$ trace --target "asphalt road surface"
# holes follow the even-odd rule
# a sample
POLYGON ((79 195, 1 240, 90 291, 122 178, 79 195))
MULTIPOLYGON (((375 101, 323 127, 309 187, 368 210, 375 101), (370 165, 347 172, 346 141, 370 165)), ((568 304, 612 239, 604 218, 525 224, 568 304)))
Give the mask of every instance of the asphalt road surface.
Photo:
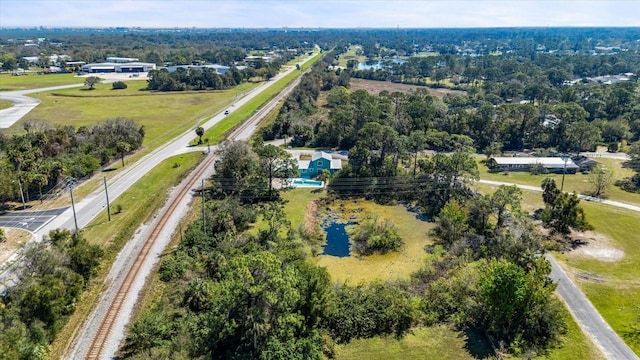
POLYGON ((57 209, 38 211, 21 211, 7 212, 0 215, 0 227, 9 227, 22 229, 34 233, 54 219, 57 216, 63 213, 68 208, 57 209))
POLYGON ((14 106, 6 109, 0 110, 0 128, 8 128, 36 107, 41 101, 24 95, 35 93, 70 88, 83 86, 83 84, 74 84, 72 85, 66 85, 44 88, 25 90, 16 91, 0 92, 0 99, 14 102, 14 106))
POLYGON ((571 280, 565 272, 551 255, 547 253, 546 257, 552 265, 551 278, 558 283, 556 290, 563 300, 583 331, 589 336, 605 355, 608 359, 617 360, 635 360, 639 359, 606 322, 591 303, 575 284, 571 280))

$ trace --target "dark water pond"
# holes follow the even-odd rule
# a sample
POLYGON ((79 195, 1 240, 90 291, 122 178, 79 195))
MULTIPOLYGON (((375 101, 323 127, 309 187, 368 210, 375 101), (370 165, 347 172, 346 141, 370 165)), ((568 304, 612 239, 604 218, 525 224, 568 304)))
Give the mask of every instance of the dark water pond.
POLYGON ((357 67, 358 70, 369 70, 371 69, 376 70, 381 69, 385 67, 391 67, 392 64, 401 64, 405 62, 405 60, 398 59, 395 59, 391 60, 376 60, 360 62, 357 67))
POLYGON ((345 227, 349 224, 343 223, 334 223, 329 226, 324 228, 326 234, 326 243, 323 247, 323 254, 328 255, 340 257, 346 257, 350 256, 350 244, 349 237, 347 233, 345 227))
POLYGON ((329 216, 323 220, 322 226, 326 233, 326 243, 323 247, 323 254, 339 257, 346 257, 350 256, 350 245, 351 245, 348 234, 346 230, 347 226, 355 224, 355 222, 347 222, 341 221, 335 216, 329 216))

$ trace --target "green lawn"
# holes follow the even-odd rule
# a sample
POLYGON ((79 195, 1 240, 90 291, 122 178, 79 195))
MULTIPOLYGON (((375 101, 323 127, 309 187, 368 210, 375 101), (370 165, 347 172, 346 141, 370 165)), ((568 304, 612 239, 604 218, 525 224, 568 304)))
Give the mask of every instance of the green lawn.
MULTIPOLYGON (((594 244, 599 244, 613 250, 620 250, 624 252, 624 256, 621 260, 613 261, 606 261, 575 252, 557 253, 553 255, 569 269, 569 273, 573 275, 576 282, 613 329, 623 338, 631 324, 637 324, 640 320, 640 269, 640 213, 605 205, 584 201, 580 201, 588 220, 595 228, 594 233, 604 235, 605 239, 592 240, 594 244), (592 276, 603 280, 586 280, 575 277, 579 274, 592 276)), ((530 212, 543 206, 540 192, 523 190, 523 208, 530 212)), ((497 187, 484 184, 476 184, 477 189, 482 192, 492 192, 497 187)), ((640 355, 640 343, 633 343, 626 339, 627 343, 636 353, 640 355)))
MULTIPOLYGON (((572 253, 558 254, 557 258, 570 268, 573 274, 590 274, 603 280, 601 281, 577 279, 577 283, 598 310, 617 333, 624 338, 625 333, 629 330, 629 325, 640 323, 640 245, 640 214, 629 210, 625 210, 599 204, 588 203, 582 202, 589 221, 594 226, 596 231, 605 235, 611 242, 607 246, 624 252, 624 257, 617 261, 604 261, 582 255, 572 253)), ((633 343, 625 339, 635 353, 640 355, 640 342, 633 343)))
POLYGON ((56 123, 76 126, 88 126, 103 120, 122 117, 134 120, 145 127, 146 133, 143 145, 149 150, 160 146, 186 130, 193 128, 230 105, 239 94, 256 86, 256 84, 246 83, 232 89, 221 91, 195 92, 173 92, 167 93, 143 91, 146 81, 128 81, 128 88, 121 90, 111 90, 111 84, 98 84, 95 90, 90 91, 85 88, 68 89, 34 95, 43 102, 13 127, 17 129, 21 128, 21 123, 27 120, 43 119, 56 123))
POLYGON ((491 350, 484 341, 478 339, 479 335, 472 333, 466 333, 453 330, 445 326, 436 326, 417 328, 402 338, 397 340, 394 336, 378 337, 367 339, 358 339, 336 347, 336 360, 357 360, 361 359, 378 360, 433 359, 450 359, 454 360, 475 359, 492 359, 491 350))
POLYGON ((176 185, 194 169, 205 157, 199 152, 193 152, 172 157, 164 160, 116 199, 111 201, 111 210, 113 214, 117 205, 122 205, 121 213, 112 215, 112 221, 107 221, 106 209, 87 226, 83 230, 84 235, 89 241, 103 245, 108 245, 114 243, 118 244, 129 239, 140 224, 146 222, 156 209, 163 205, 167 197, 167 190, 176 185))
POLYGON ((212 143, 216 143, 222 141, 228 133, 232 131, 249 118, 261 107, 278 94, 291 82, 296 78, 306 69, 322 57, 322 53, 316 53, 313 59, 301 66, 301 71, 294 71, 282 78, 238 109, 227 116, 221 121, 211 128, 207 129, 202 139, 207 139, 212 143))
POLYGON ((364 61, 367 59, 363 56, 358 56, 356 55, 356 51, 362 47, 359 45, 351 45, 346 52, 339 57, 339 66, 344 67, 348 66, 347 65, 348 60, 354 60, 354 59, 360 62, 364 61))
MULTIPOLYGON (((510 172, 505 175, 504 173, 489 173, 487 167, 479 161, 486 159, 484 156, 476 156, 481 179, 515 183, 523 185, 540 186, 543 179, 547 177, 554 178, 559 188, 562 182, 562 174, 546 174, 534 175, 527 172, 510 172)), ((586 193, 593 190, 593 186, 589 181, 589 176, 581 173, 575 174, 567 174, 565 177, 564 190, 569 192, 586 193)), ((626 177, 632 176, 635 172, 627 168, 622 167, 623 160, 604 158, 597 158, 596 161, 600 163, 613 172, 614 179, 620 179, 626 177)), ((607 190, 606 195, 608 199, 632 204, 636 205, 640 205, 640 194, 628 193, 611 184, 607 190)))
POLYGON ((13 102, 5 100, 0 100, 0 110, 12 107, 13 106, 13 102))
POLYGON ((33 73, 25 76, 14 76, 11 74, 0 74, 0 91, 9 91, 33 89, 63 85, 78 84, 83 84, 85 79, 77 76, 74 74, 58 74, 38 75, 33 73))

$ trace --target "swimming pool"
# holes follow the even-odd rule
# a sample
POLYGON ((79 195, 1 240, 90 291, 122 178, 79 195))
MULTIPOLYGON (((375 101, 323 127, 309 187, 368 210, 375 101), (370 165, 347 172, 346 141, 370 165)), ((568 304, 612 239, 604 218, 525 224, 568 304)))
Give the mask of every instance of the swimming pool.
POLYGON ((313 180, 301 178, 294 178, 291 184, 292 187, 312 187, 319 188, 324 186, 324 182, 323 181, 313 180))

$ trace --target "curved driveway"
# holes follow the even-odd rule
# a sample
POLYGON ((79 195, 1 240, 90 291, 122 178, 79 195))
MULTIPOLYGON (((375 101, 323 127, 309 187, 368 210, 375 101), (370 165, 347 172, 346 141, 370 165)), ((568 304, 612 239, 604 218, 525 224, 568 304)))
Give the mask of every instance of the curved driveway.
POLYGON ((0 110, 0 128, 8 128, 11 126, 36 107, 36 106, 40 104, 40 100, 26 96, 25 95, 34 93, 50 91, 83 86, 83 84, 74 84, 72 85, 66 85, 44 88, 25 90, 4 92, 0 92, 0 100, 5 100, 13 102, 14 106, 6 109, 0 110))

